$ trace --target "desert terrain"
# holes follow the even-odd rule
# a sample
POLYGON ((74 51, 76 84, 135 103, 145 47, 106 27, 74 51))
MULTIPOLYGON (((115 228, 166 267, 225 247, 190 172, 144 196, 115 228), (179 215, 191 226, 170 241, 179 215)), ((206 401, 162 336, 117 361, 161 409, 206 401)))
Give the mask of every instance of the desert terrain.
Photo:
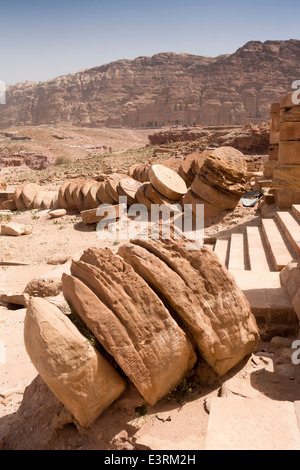
MULTIPOLYGON (((299 367, 292 363, 292 343, 299 337, 296 316, 288 299, 276 304, 266 286, 276 277, 276 289, 280 298, 285 287, 278 287, 277 273, 265 243, 265 265, 252 260, 251 247, 244 267, 237 271, 227 255, 218 254, 244 292, 258 321, 264 316, 263 325, 259 323, 261 336, 254 349, 221 377, 200 357, 181 382, 153 405, 147 402, 131 381, 127 381, 127 388, 87 429, 80 424, 43 381, 26 352, 24 341, 24 322, 28 298, 43 297, 66 313, 69 307, 62 293, 61 275, 70 272, 71 259, 78 260, 85 250, 92 247, 99 249, 108 248, 115 254, 130 239, 119 242, 99 240, 95 231, 96 223, 84 224, 79 210, 67 210, 60 218, 50 218, 49 209, 41 208, 22 210, 0 209, 0 224, 14 223, 31 227, 31 233, 21 236, 0 236, 0 339, 5 345, 5 360, 0 366, 0 449, 17 449, 183 450, 226 449, 295 449, 300 447, 299 431, 297 426, 300 376, 299 367), (257 286, 262 273, 264 297, 257 286), (220 422, 224 423, 223 429, 217 427, 220 422)), ((191 136, 197 129, 159 129, 154 133, 148 130, 71 128, 59 126, 15 127, 3 130, 0 140, 2 164, 0 178, 6 193, 11 195, 22 184, 34 183, 46 191, 58 192, 64 183, 84 179, 99 184, 117 172, 125 179, 133 167, 140 165, 170 165, 176 173, 191 154, 201 155, 206 148, 229 148, 242 150, 248 190, 264 191, 263 164, 268 160, 269 124, 250 125, 232 128, 200 129, 201 135, 191 136), (45 165, 38 169, 22 160, 24 154, 46 156, 45 165), (24 141, 11 140, 16 136, 29 137, 24 141)), ((217 252, 218 241, 230 240, 233 251, 233 236, 244 236, 249 230, 262 230, 262 199, 253 207, 246 207, 238 197, 234 209, 220 210, 209 217, 204 234, 205 249, 217 252)), ((274 199, 268 209, 276 213, 274 199)), ((291 247, 291 260, 297 256, 291 247)), ((238 254, 238 262, 245 256, 238 254)))

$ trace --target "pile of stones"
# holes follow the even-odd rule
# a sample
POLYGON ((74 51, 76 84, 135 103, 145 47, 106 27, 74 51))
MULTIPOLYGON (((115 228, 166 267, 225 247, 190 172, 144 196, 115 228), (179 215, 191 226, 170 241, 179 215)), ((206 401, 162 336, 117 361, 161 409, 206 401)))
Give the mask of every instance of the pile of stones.
POLYGON ((24 183, 16 189, 14 196, 14 200, 15 208, 21 211, 35 209, 54 209, 58 208, 58 191, 51 191, 43 189, 44 188, 35 183, 24 183))
POLYGON ((122 174, 117 173, 113 173, 103 182, 98 182, 94 180, 76 179, 71 182, 67 182, 59 189, 59 207, 67 210, 80 212, 91 209, 96 208, 101 204, 118 204, 120 196, 127 196, 129 206, 135 202, 135 193, 141 184, 130 177, 126 177, 122 174))
POLYGON ((200 155, 196 155, 193 160, 189 160, 190 170, 185 167, 185 171, 187 175, 191 175, 193 171, 197 172, 186 194, 182 200, 182 204, 191 204, 193 212, 196 213, 197 205, 204 204, 204 218, 214 217, 225 210, 232 210, 235 208, 245 191, 245 187, 247 171, 247 165, 242 153, 237 150, 230 147, 222 147, 214 150, 206 150, 200 155))
MULTIPOLYGON (((60 188, 58 192, 45 190, 35 183, 26 183, 18 187, 15 192, 14 203, 17 209, 21 210, 34 209, 64 209, 68 211, 81 212, 96 210, 100 204, 118 204, 121 196, 127 197, 127 205, 131 206, 136 203, 143 204, 150 212, 152 204, 171 206, 175 204, 191 204, 194 212, 198 204, 204 204, 204 219, 217 215, 224 210, 231 210, 235 208, 245 190, 247 166, 242 153, 232 147, 221 147, 217 149, 208 149, 200 153, 193 153, 182 159, 171 158, 162 164, 142 164, 131 168, 128 175, 113 173, 107 177, 104 181, 88 180, 81 178, 66 182, 60 188), (174 171, 173 166, 179 171, 174 171)), ((88 220, 95 221, 95 214, 88 214, 88 220)))
POLYGON ((187 249, 185 240, 152 240, 142 239, 121 246, 115 254, 110 249, 87 249, 78 261, 72 261, 70 274, 63 274, 62 279, 63 292, 75 318, 79 318, 98 343, 92 346, 74 325, 69 316, 44 299, 34 298, 29 301, 25 321, 25 345, 32 362, 45 382, 82 426, 87 427, 115 400, 122 394, 128 383, 132 383, 147 403, 153 405, 182 381, 186 373, 194 367, 201 357, 220 376, 225 374, 255 349, 259 336, 257 326, 248 302, 230 274, 212 251, 205 247, 200 250, 192 251, 187 249))
POLYGON ((166 204, 167 206, 171 206, 179 202, 186 193, 187 191, 187 186, 183 179, 173 170, 165 166, 156 164, 151 166, 149 173, 149 182, 143 183, 136 193, 136 198, 137 202, 146 206, 149 211, 152 204, 166 204))

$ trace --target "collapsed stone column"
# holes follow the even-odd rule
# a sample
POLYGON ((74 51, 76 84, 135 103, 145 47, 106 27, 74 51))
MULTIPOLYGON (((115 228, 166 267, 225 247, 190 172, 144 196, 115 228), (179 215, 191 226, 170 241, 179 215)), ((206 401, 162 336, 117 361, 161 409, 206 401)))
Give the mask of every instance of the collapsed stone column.
POLYGON ((282 98, 280 102, 280 119, 279 142, 278 165, 275 166, 273 174, 273 187, 275 188, 276 204, 279 209, 289 209, 294 204, 300 204, 300 105, 295 105, 292 100, 292 92, 282 98))

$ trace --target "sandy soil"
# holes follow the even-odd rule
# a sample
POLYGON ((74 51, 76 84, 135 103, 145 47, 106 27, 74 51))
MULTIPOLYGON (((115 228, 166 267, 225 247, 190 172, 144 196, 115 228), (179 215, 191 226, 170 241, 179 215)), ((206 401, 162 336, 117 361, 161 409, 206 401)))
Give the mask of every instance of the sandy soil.
POLYGON ((139 148, 149 143, 148 138, 149 131, 145 130, 117 129, 101 128, 85 128, 48 126, 24 126, 14 127, 7 129, 0 134, 0 154, 7 156, 16 155, 20 153, 33 152, 38 155, 44 155, 55 159, 62 156, 71 161, 82 159, 94 154, 104 154, 110 150, 116 152, 132 149, 139 148), (29 141, 15 141, 5 137, 3 133, 12 133, 17 137, 25 136, 32 139, 29 141))

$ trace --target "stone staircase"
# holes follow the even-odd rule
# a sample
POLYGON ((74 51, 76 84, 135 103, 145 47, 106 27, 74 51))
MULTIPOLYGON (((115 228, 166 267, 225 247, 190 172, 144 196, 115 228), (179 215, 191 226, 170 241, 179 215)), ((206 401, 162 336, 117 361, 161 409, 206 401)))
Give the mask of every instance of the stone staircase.
POLYGON ((300 258, 300 205, 292 205, 292 211, 278 211, 274 219, 262 219, 262 226, 247 226, 243 233, 232 233, 230 237, 217 240, 214 247, 215 252, 235 278, 237 283, 245 294, 249 301, 263 335, 267 339, 275 335, 287 335, 297 333, 299 323, 286 290, 280 279, 280 272, 291 260, 300 258))
POLYGON ((217 239, 214 250, 221 260, 230 271, 240 270, 249 271, 280 272, 291 260, 300 258, 300 205, 292 205, 292 211, 278 211, 275 219, 262 219, 262 226, 247 226, 244 233, 233 233, 230 238, 222 239, 217 239))

